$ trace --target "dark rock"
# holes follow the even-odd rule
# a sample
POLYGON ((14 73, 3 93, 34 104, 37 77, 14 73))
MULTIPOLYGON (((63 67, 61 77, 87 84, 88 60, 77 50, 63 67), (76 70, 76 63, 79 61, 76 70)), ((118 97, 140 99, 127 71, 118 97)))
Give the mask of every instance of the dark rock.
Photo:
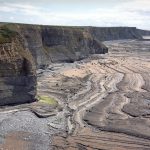
POLYGON ((142 35, 141 35, 136 27, 91 27, 88 29, 91 34, 100 41, 118 40, 125 39, 142 39, 142 35))
MULTIPOLYGON (((32 56, 30 51, 25 47, 24 42, 20 35, 16 33, 16 35, 12 38, 11 39, 9 43, 7 43, 8 41, 6 43, 4 42, 0 44, 0 105, 8 105, 24 103, 28 102, 32 102, 35 100, 36 90, 36 75, 35 73, 36 69, 33 57, 32 56)), ((8 30, 7 33, 9 33, 8 30)))
POLYGON ((141 34, 143 36, 150 36, 150 31, 138 29, 139 34, 141 34))

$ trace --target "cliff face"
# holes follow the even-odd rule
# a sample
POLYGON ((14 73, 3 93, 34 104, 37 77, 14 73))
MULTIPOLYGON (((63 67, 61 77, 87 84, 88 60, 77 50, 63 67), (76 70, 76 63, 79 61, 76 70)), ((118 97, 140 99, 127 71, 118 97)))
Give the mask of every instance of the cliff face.
MULTIPOLYGON (((46 52, 43 45, 41 32, 41 28, 40 26, 24 25, 17 25, 17 30, 19 34, 21 34, 24 39, 24 40, 26 43, 27 48, 29 49, 32 54, 33 57, 37 67, 38 68, 42 66, 44 66, 50 63, 51 62, 49 58, 49 54, 47 53, 46 52)), ((15 27, 16 29, 16 26, 15 27)))
POLYGON ((137 27, 93 27, 89 28, 89 30, 94 37, 101 41, 117 40, 126 39, 141 39, 142 37, 141 35, 136 28, 137 27))
POLYGON ((91 35, 88 31, 83 28, 67 27, 61 27, 43 26, 23 25, 17 25, 17 29, 19 33, 21 33, 27 44, 28 48, 32 53, 36 60, 37 66, 37 67, 41 67, 47 65, 52 62, 73 62, 73 61, 82 59, 90 55, 91 54, 95 54, 95 53, 99 54, 103 54, 108 52, 108 51, 107 47, 91 35))
POLYGON ((51 60, 53 62, 63 61, 68 62, 72 62, 76 60, 79 60, 88 56, 91 54, 95 54, 95 53, 99 54, 103 54, 108 52, 107 48, 99 41, 95 38, 88 32, 83 29, 85 28, 78 28, 54 27, 43 27, 41 31, 43 45, 46 52, 47 53, 48 53, 51 60))
POLYGON ((36 60, 38 68, 39 67, 44 66, 49 64, 51 62, 72 62, 76 60, 79 60, 90 55, 91 54, 100 54, 107 53, 108 51, 107 47, 103 45, 100 41, 110 40, 127 39, 141 39, 142 37, 135 27, 110 27, 112 28, 106 27, 103 28, 99 27, 71 27, 49 26, 32 25, 16 24, 8 24, 11 28, 15 29, 22 35, 26 42, 30 51, 31 51, 36 60))
POLYGON ((150 31, 146 30, 142 30, 138 29, 139 34, 141 34, 143 36, 150 36, 150 31))
POLYGON ((110 27, 112 28, 107 27, 103 28, 95 27, 71 27, 49 26, 32 25, 18 24, 6 24, 9 28, 14 30, 20 34, 21 34, 28 48, 31 52, 36 62, 38 68, 43 67, 47 65, 52 62, 73 62, 73 61, 82 59, 90 55, 91 54, 103 54, 108 52, 108 50, 106 46, 101 43, 101 41, 109 40, 128 39, 141 39, 142 37, 138 31, 137 33, 137 29, 133 27, 110 27))
POLYGON ((0 105, 6 105, 23 103, 27 102, 31 102, 35 100, 36 88, 36 77, 35 72, 36 70, 34 60, 32 56, 30 51, 25 47, 23 39, 15 32, 13 32, 6 28, 0 28, 0 105))

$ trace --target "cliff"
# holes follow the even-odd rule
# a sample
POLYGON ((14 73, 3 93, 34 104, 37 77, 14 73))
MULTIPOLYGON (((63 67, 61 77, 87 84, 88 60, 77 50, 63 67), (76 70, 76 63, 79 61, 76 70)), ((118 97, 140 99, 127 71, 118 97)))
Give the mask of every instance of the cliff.
POLYGON ((53 62, 71 62, 85 58, 92 54, 104 54, 108 52, 108 48, 100 42, 106 40, 131 39, 138 39, 142 38, 140 34, 136 28, 127 28, 129 27, 122 28, 118 27, 114 28, 108 28, 86 27, 71 27, 49 26, 33 25, 21 24, 1 23, 0 26, 0 105, 24 103, 33 101, 36 94, 36 67, 39 68, 44 67, 53 62))
POLYGON ((139 34, 141 34, 143 36, 150 36, 150 31, 146 30, 144 30, 138 29, 139 34))
POLYGON ((6 105, 23 103, 27 102, 31 102, 35 100, 36 88, 36 76, 35 72, 36 70, 34 60, 32 56, 30 51, 25 47, 25 43, 23 39, 17 32, 11 31, 6 27, 1 27, 0 30, 0 105, 6 105))
POLYGON ((142 38, 141 33, 139 33, 137 28, 135 27, 92 27, 90 28, 89 29, 89 30, 94 37, 101 41, 117 40, 126 39, 140 39, 142 38))
POLYGON ((9 29, 14 30, 20 34, 21 34, 25 41, 26 41, 28 49, 30 50, 36 61, 38 69, 40 67, 41 67, 45 66, 52 62, 71 62, 82 59, 90 55, 91 54, 103 54, 108 52, 108 48, 104 45, 89 32, 86 28, 80 27, 66 27, 46 26, 33 25, 15 24, 7 24, 7 27, 9 27, 9 29))
POLYGON ((108 52, 108 50, 106 46, 101 43, 101 41, 109 40, 128 39, 141 39, 142 37, 135 27, 75 27, 53 26, 45 26, 37 25, 17 24, 7 24, 8 28, 17 32, 22 35, 27 44, 28 49, 30 50, 32 54, 36 61, 38 68, 43 67, 47 65, 52 62, 71 62, 82 59, 90 55, 91 54, 103 54, 108 52))
POLYGON ((87 31, 83 28, 59 27, 45 27, 41 29, 42 40, 44 48, 49 55, 52 62, 64 61, 67 62, 73 62, 73 61, 82 59, 90 55, 91 54, 103 54, 108 52, 108 49, 99 41, 95 38, 87 31))

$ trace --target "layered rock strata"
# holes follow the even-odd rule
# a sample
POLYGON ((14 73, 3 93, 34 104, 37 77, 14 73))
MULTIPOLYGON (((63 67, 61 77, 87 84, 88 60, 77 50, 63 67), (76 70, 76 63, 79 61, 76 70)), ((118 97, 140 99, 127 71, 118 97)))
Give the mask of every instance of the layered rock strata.
POLYGON ((0 36, 3 41, 1 39, 0 48, 0 105, 5 105, 16 104, 20 103, 31 102, 35 100, 36 90, 36 76, 35 71, 36 71, 34 59, 31 53, 25 46, 24 39, 23 41, 22 37, 15 32, 13 32, 13 36, 9 36, 12 32, 8 30, 10 29, 5 28, 0 30, 0 36))

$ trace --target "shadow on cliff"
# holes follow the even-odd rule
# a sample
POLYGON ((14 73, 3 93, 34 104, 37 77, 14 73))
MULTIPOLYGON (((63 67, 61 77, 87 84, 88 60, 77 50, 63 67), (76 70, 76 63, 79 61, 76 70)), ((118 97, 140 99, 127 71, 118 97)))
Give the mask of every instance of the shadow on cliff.
POLYGON ((22 62, 18 62, 18 67, 21 63, 21 68, 15 76, 11 76, 3 77, 4 85, 6 85, 7 86, 4 92, 2 92, 6 95, 3 95, 3 100, 0 101, 0 105, 13 105, 25 103, 29 103, 35 101, 36 89, 36 76, 31 73, 32 67, 30 63, 27 59, 24 58, 22 62), (7 93, 6 91, 7 89, 7 93))

